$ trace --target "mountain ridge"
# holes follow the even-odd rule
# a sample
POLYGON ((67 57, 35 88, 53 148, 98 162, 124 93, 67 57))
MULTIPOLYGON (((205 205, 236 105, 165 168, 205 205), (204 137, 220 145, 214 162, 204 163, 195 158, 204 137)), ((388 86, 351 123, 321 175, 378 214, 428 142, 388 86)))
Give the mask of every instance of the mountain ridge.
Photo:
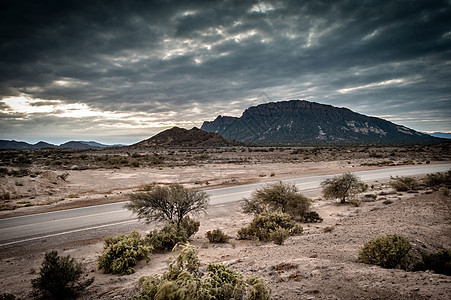
POLYGON ((347 108, 340 108, 329 105, 301 100, 291 100, 287 101, 272 102, 250 107, 244 111, 241 117, 218 116, 214 121, 205 121, 200 129, 217 133, 228 139, 259 144, 305 144, 332 143, 339 144, 362 143, 395 144, 432 143, 440 142, 442 140, 380 118, 368 116, 354 112, 347 108))
POLYGON ((103 148, 121 146, 119 145, 107 145, 92 141, 69 141, 62 144, 58 145, 53 144, 42 141, 38 142, 39 143, 31 144, 26 142, 13 140, 0 140, 0 149, 26 150, 33 150, 50 148, 57 149, 72 149, 77 150, 98 149, 103 148))

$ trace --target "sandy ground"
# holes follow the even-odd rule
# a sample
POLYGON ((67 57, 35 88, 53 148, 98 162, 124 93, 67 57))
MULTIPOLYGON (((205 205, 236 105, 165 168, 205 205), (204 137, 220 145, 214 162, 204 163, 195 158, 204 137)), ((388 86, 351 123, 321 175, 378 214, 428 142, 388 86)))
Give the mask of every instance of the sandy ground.
MULTIPOLYGON (((392 233, 403 234, 416 245, 428 251, 435 251, 441 248, 451 248, 451 199, 440 192, 430 193, 422 192, 416 195, 393 193, 385 194, 388 190, 385 185, 375 187, 372 192, 378 194, 385 192, 372 202, 365 202, 359 207, 338 204, 316 198, 314 208, 324 219, 323 223, 315 224, 303 224, 304 230, 302 235, 289 238, 284 245, 279 246, 274 244, 232 239, 229 244, 211 244, 205 237, 205 232, 219 227, 227 234, 235 238, 237 230, 250 222, 251 217, 242 213, 238 203, 210 207, 206 214, 198 217, 201 222, 201 229, 192 237, 191 242, 199 251, 199 256, 204 265, 211 261, 223 263, 247 276, 256 275, 263 277, 272 289, 272 299, 448 299, 451 292, 451 277, 430 272, 408 272, 400 270, 390 270, 363 264, 357 262, 358 251, 367 240, 379 234, 392 233), (280 263, 293 263, 297 268, 286 270, 273 270, 280 263), (324 232, 324 227, 335 227, 331 232, 324 232), (387 198, 393 204, 382 204, 387 198)), ((124 276, 102 274, 97 268, 97 258, 103 250, 103 243, 99 241, 85 246, 61 246, 57 251, 64 255, 70 255, 83 263, 89 275, 95 276, 95 282, 80 299, 125 299, 136 293, 137 280, 142 276, 160 274, 166 270, 166 259, 176 254, 155 254, 149 263, 141 262, 137 265, 135 274, 124 276)), ((22 299, 26 299, 31 287, 30 281, 37 276, 44 253, 34 253, 0 260, 2 270, 0 279, 1 291, 11 293, 22 299)), ((140 225, 137 229, 143 233, 149 230, 149 225, 140 225)))
MULTIPOLYGON (((260 275, 272 289, 272 298, 277 299, 448 299, 451 292, 451 277, 430 272, 407 272, 400 270, 389 270, 357 262, 358 251, 367 240, 379 234, 392 233, 403 234, 416 245, 428 251, 435 251, 441 248, 451 248, 451 198, 439 192, 432 193, 406 194, 393 193, 384 183, 378 183, 374 189, 367 192, 379 195, 375 201, 368 196, 360 207, 341 205, 321 199, 319 193, 307 195, 315 199, 314 208, 325 220, 321 224, 303 224, 304 231, 302 235, 290 238, 282 245, 232 239, 229 244, 210 244, 205 237, 205 231, 220 228, 234 239, 237 230, 251 222, 251 216, 242 213, 239 203, 209 207, 207 214, 197 217, 201 223, 201 229, 192 237, 191 242, 199 251, 199 256, 205 267, 210 261, 223 263, 247 276, 260 275), (292 263, 297 267, 289 270, 275 270, 274 267, 282 263, 292 263), (332 232, 324 232, 324 227, 333 227, 332 232), (383 204, 383 200, 392 200, 392 204, 383 204)), ((378 167, 361 166, 344 161, 329 162, 250 164, 246 165, 220 164, 166 168, 123 168, 118 170, 104 169, 77 171, 70 171, 66 182, 57 176, 62 172, 49 171, 32 178, 1 178, 2 189, 8 187, 13 199, 3 201, 3 205, 17 206, 15 210, 4 210, 0 212, 0 217, 5 217, 101 203, 127 200, 128 193, 142 189, 147 183, 182 183, 186 185, 204 188, 232 185, 370 169, 378 167)), ((153 254, 150 263, 140 262, 136 267, 136 273, 128 276, 121 276, 102 274, 97 268, 97 258, 103 251, 103 241, 95 240, 80 244, 64 244, 48 250, 56 250, 63 255, 70 255, 83 263, 89 275, 95 276, 95 282, 79 299, 125 299, 137 292, 137 281, 142 276, 160 274, 166 270, 166 259, 176 254, 153 254)), ((41 247, 39 251, 18 251, 16 256, 1 259, 0 293, 11 293, 20 299, 28 299, 31 288, 31 279, 36 278, 45 252, 41 247)), ((126 234, 135 229, 145 234, 153 227, 141 224, 124 232, 114 232, 109 234, 126 234)))
POLYGON ((191 166, 156 168, 140 168, 100 169, 76 171, 68 171, 69 175, 65 181, 59 177, 64 171, 46 171, 35 177, 25 177, 21 178, 5 177, 0 177, 0 195, 8 194, 10 199, 0 201, 3 208, 0 212, 0 218, 91 205, 129 200, 127 194, 143 189, 146 185, 154 183, 164 184, 177 183, 183 184, 188 187, 195 187, 204 189, 218 187, 270 181, 309 176, 333 174, 350 171, 350 172, 379 168, 355 164, 351 164, 347 161, 330 161, 328 162, 286 163, 251 164, 244 165, 234 164, 214 164, 191 166))

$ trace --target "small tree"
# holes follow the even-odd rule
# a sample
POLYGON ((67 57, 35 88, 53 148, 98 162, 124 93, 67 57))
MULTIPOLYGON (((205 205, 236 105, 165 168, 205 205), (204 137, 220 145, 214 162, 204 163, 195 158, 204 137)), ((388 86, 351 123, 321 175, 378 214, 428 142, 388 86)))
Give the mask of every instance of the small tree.
POLYGON ((364 186, 357 176, 353 174, 348 172, 341 175, 335 176, 331 178, 326 179, 321 182, 323 197, 327 199, 340 199, 340 203, 344 203, 349 202, 355 198, 363 189, 364 186))
POLYGON ((203 211, 207 208, 209 197, 205 192, 193 189, 188 189, 178 184, 167 187, 165 186, 156 186, 146 193, 138 193, 130 195, 131 201, 124 206, 137 214, 139 219, 145 219, 148 223, 156 221, 168 221, 175 224, 179 230, 184 217, 191 213, 203 211))
POLYGON ((57 251, 46 252, 45 257, 40 269, 39 277, 31 281, 33 289, 33 296, 40 297, 47 299, 63 299, 76 296, 80 292, 93 283, 94 277, 84 280, 82 278, 83 272, 83 268, 81 263, 75 261, 75 259, 68 256, 63 257, 58 255, 57 251))
POLYGON ((286 213, 293 217, 303 217, 309 210, 311 204, 311 200, 300 193, 294 184, 286 184, 288 183, 279 182, 267 185, 254 191, 249 199, 243 199, 242 209, 246 213, 251 213, 255 215, 258 215, 264 212, 268 213, 273 212, 277 212, 286 213))

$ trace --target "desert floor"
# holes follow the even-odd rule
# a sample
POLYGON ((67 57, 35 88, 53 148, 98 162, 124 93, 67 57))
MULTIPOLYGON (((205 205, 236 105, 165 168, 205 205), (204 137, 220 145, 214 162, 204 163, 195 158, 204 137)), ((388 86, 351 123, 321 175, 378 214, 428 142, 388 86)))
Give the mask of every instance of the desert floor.
MULTIPOLYGON (((272 290, 272 298, 277 299, 447 299, 451 293, 451 277, 430 272, 408 272, 400 270, 390 270, 357 262, 358 251, 366 241, 377 235, 388 233, 396 233, 404 235, 417 247, 430 251, 451 247, 451 198, 442 192, 422 191, 413 194, 393 192, 386 182, 375 182, 366 194, 376 194, 376 199, 362 195, 364 201, 361 206, 339 205, 335 202, 323 200, 318 190, 307 195, 314 200, 313 208, 325 220, 321 223, 303 224, 304 230, 303 235, 291 237, 282 245, 235 239, 237 230, 249 223, 253 217, 242 213, 239 202, 209 207, 207 213, 196 217, 201 223, 200 230, 189 241, 199 250, 199 257, 205 266, 211 261, 223 263, 247 276, 256 275, 263 277, 272 290), (206 231, 219 228, 233 238, 229 244, 211 244, 205 237, 206 231), (294 264, 294 269, 279 267, 287 263, 294 264)), ((0 178, 3 189, 18 197, 3 202, 4 207, 16 206, 15 210, 1 210, 0 217, 7 217, 87 205, 128 200, 128 193, 141 190, 151 183, 180 183, 190 186, 204 188, 278 180, 378 168, 347 160, 293 163, 274 162, 253 164, 211 164, 186 166, 135 168, 80 170, 71 170, 66 181, 57 176, 63 172, 56 170, 48 170, 34 177, 10 178, 0 178)), ((45 251, 56 250, 63 255, 70 255, 83 263, 89 275, 95 276, 95 282, 79 299, 124 299, 137 293, 137 280, 142 276, 163 273, 166 269, 166 259, 177 254, 153 254, 150 263, 141 262, 135 267, 136 273, 126 276, 104 274, 97 269, 97 258, 103 251, 103 240, 93 240, 67 244, 62 243, 56 248, 34 251, 24 251, 20 249, 13 255, 1 257, 0 293, 11 293, 20 299, 27 299, 31 288, 30 280, 37 277, 45 251)), ((154 226, 141 224, 124 232, 111 232, 110 235, 125 234, 135 229, 145 234, 154 226)))

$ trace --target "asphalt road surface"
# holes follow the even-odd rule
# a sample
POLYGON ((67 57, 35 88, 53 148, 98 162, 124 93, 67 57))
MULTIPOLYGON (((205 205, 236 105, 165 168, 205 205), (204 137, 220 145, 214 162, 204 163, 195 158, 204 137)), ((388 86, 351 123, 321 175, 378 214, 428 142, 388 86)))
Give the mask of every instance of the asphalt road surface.
MULTIPOLYGON (((51 240, 70 240, 91 239, 97 235, 109 236, 108 232, 112 232, 119 227, 131 227, 139 225, 136 217, 129 211, 123 208, 124 202, 108 204, 30 215, 4 219, 0 219, 0 253, 6 249, 28 246, 33 243, 51 240)), ((438 165, 427 165, 403 167, 354 172, 364 182, 370 182, 387 180, 392 176, 419 176, 436 172, 444 172, 451 169, 451 164, 442 164, 438 165)), ((210 195, 210 205, 219 205, 241 200, 244 197, 249 197, 252 191, 265 184, 260 183, 207 190, 206 192, 210 195)), ((300 178, 283 181, 293 183, 303 192, 318 190, 322 180, 333 176, 333 175, 300 178)))

